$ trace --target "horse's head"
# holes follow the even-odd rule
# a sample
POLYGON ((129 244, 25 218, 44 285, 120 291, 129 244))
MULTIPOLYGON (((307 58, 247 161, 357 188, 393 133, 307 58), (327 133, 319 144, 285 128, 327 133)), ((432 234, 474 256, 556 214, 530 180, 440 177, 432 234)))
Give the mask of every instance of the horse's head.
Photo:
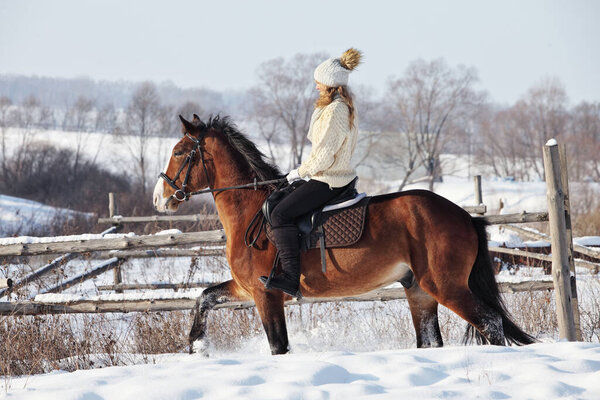
POLYGON ((153 195, 154 207, 160 212, 175 212, 181 202, 188 199, 191 192, 203 189, 210 185, 207 162, 205 141, 207 133, 206 126, 195 113, 192 122, 188 121, 180 115, 183 136, 174 147, 166 167, 156 183, 153 195))

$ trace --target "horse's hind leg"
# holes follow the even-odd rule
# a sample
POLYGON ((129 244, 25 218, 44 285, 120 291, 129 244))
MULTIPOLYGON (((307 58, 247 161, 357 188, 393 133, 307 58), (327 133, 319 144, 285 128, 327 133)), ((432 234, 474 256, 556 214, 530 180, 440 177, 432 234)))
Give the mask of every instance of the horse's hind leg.
POLYGON ((233 279, 220 284, 206 288, 196 302, 193 314, 193 323, 188 338, 190 346, 189 350, 190 354, 196 352, 200 353, 208 357, 208 344, 205 338, 206 333, 207 317, 208 312, 217 305, 230 301, 249 300, 246 296, 240 295, 241 291, 233 279))
POLYGON ((437 298, 439 302, 456 313, 477 329, 486 341, 493 345, 506 345, 502 320, 502 315, 495 310, 483 304, 475 298, 469 288, 465 287, 457 287, 452 290, 450 289, 437 298))
POLYGON ((285 318, 284 305, 284 296, 282 292, 265 291, 261 291, 254 294, 255 303, 268 339, 272 354, 286 354, 289 350, 289 345, 285 318))
POLYGON ((431 296, 421 289, 417 282, 413 281, 409 287, 402 282, 403 286, 405 286, 405 290, 411 313, 416 335, 417 345, 418 348, 443 347, 443 340, 440 331, 438 319, 438 302, 431 296))

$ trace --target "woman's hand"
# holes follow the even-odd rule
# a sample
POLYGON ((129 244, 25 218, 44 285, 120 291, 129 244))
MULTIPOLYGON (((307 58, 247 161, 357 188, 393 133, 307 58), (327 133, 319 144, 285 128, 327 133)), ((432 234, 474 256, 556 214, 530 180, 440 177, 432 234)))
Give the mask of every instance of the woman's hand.
POLYGON ((289 172, 286 176, 288 183, 291 183, 297 180, 301 179, 301 178, 298 172, 298 169, 293 169, 293 170, 289 172))

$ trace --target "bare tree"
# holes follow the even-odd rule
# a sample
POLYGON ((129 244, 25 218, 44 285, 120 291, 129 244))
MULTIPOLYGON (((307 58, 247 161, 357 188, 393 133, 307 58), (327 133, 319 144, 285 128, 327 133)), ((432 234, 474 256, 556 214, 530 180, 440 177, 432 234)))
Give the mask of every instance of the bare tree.
POLYGON ((258 79, 259 83, 248 92, 250 104, 250 113, 254 122, 259 127, 259 131, 265 132, 268 137, 274 138, 274 127, 280 129, 277 134, 285 142, 289 143, 290 155, 288 165, 291 169, 301 163, 303 153, 307 140, 307 134, 317 94, 314 83, 313 74, 314 69, 326 56, 320 53, 312 54, 297 54, 289 59, 277 58, 262 63, 257 70, 258 79))
POLYGON ((363 85, 354 85, 351 90, 355 107, 355 116, 357 124, 361 132, 358 136, 356 149, 353 161, 355 167, 365 166, 374 169, 374 158, 376 145, 383 137, 382 132, 390 129, 390 122, 388 110, 385 109, 384 104, 381 100, 375 97, 375 92, 371 87, 363 85))
MULTIPOLYGON (((71 174, 77 177, 79 173, 82 156, 82 152, 86 145, 90 134, 89 129, 95 104, 94 100, 84 96, 79 96, 73 106, 69 111, 71 124, 70 125, 71 129, 74 129, 76 133, 76 139, 74 157, 71 167, 71 174)), ((100 146, 98 146, 98 152, 99 150, 100 146)))
POLYGON ((53 118, 51 110, 40 102, 37 97, 32 95, 28 97, 21 103, 19 108, 14 110, 13 118, 15 123, 21 128, 30 131, 35 129, 47 127, 53 118))
POLYGON ((478 160, 483 164, 491 167, 495 175, 502 178, 511 177, 521 180, 531 179, 527 166, 527 159, 531 151, 527 144, 526 133, 528 122, 528 117, 522 103, 518 103, 509 108, 493 110, 489 108, 483 110, 478 121, 481 144, 477 148, 478 160))
POLYGON ((28 151, 35 138, 38 129, 47 127, 52 119, 52 113, 50 109, 42 104, 35 96, 31 95, 24 100, 18 107, 12 107, 9 111, 8 117, 13 124, 21 128, 18 132, 14 145, 13 156, 11 161, 12 168, 3 170, 5 180, 10 181, 14 174, 19 174, 25 166, 24 161, 28 151))
POLYGON ((462 67, 450 68, 441 58, 430 62, 418 60, 411 63, 401 78, 389 81, 389 88, 387 96, 396 106, 396 110, 399 114, 398 128, 399 132, 406 132, 405 138, 412 141, 410 151, 417 151, 430 179, 430 189, 433 189, 433 182, 441 179, 440 153, 444 146, 445 142, 451 138, 453 125, 453 121, 465 114, 472 113, 483 100, 483 95, 474 90, 474 86, 478 79, 475 69, 462 67))
POLYGON ((73 122, 72 126, 76 131, 81 132, 89 130, 89 126, 91 122, 92 116, 92 112, 95 106, 95 102, 93 99, 83 96, 79 96, 73 106, 73 122))
POLYGON ((522 108, 524 116, 523 121, 523 131, 527 146, 537 151, 529 151, 526 159, 528 162, 526 167, 531 168, 540 179, 544 179, 543 165, 539 156, 539 150, 550 138, 556 138, 565 133, 566 126, 568 119, 568 115, 566 107, 568 102, 568 98, 563 84, 556 78, 545 78, 530 88, 524 97, 518 102, 516 106, 522 108))
POLYGON ((574 179, 581 180, 589 180, 600 181, 600 102, 588 103, 590 102, 581 102, 571 111, 571 120, 569 126, 568 142, 570 174, 574 179))
POLYGON ((109 102, 104 104, 101 108, 97 109, 94 124, 94 128, 95 132, 102 131, 109 133, 112 133, 116 126, 117 120, 117 114, 114 105, 109 102))
POLYGON ((10 124, 9 118, 10 114, 10 110, 12 106, 12 101, 9 97, 5 96, 0 96, 0 139, 1 140, 0 145, 0 164, 2 167, 2 174, 4 179, 7 170, 7 166, 6 135, 6 130, 10 124))
POLYGON ((265 141, 267 148, 268 156, 273 163, 278 164, 279 162, 276 152, 276 146, 284 144, 287 135, 282 135, 283 127, 283 121, 279 118, 274 117, 268 112, 264 112, 264 109, 261 107, 263 94, 256 86, 248 90, 247 95, 250 100, 249 105, 245 110, 249 115, 250 131, 257 131, 259 136, 265 141))
POLYGON ((127 148, 132 158, 138 181, 140 190, 142 195, 146 193, 147 188, 148 168, 148 141, 151 136, 156 136, 160 133, 161 129, 160 113, 161 109, 158 93, 154 84, 150 82, 145 82, 140 85, 133 95, 125 114, 124 128, 122 134, 118 137, 127 148))

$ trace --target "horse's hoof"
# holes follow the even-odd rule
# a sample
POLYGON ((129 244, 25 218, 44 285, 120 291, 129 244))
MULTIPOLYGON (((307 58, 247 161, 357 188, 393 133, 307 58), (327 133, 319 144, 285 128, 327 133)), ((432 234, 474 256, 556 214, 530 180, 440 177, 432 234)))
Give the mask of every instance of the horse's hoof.
POLYGON ((197 354, 203 356, 204 358, 208 358, 209 356, 208 348, 208 344, 206 340, 196 340, 191 344, 190 349, 190 354, 197 354))

